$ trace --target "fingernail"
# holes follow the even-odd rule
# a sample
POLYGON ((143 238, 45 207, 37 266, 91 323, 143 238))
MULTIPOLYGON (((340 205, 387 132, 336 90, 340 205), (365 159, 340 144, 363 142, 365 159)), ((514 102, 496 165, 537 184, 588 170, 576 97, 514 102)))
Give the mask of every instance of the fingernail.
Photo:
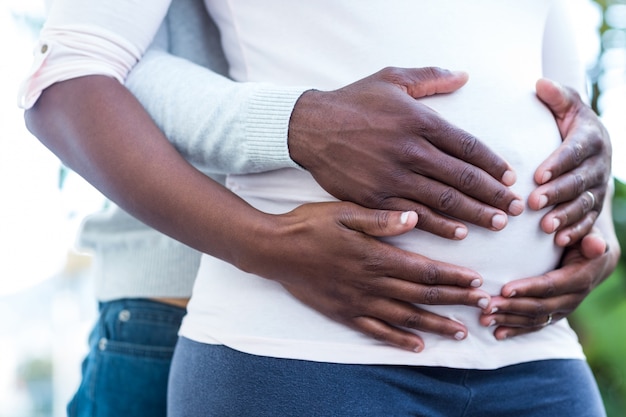
POLYGON ((508 298, 512 298, 516 296, 516 294, 517 294, 515 290, 511 292, 511 293, 508 297, 508 298))
POLYGON ((524 211, 524 205, 523 201, 519 200, 516 199, 511 202, 508 208, 508 210, 510 214, 516 216, 520 214, 524 211))
POLYGON ((482 284, 480 279, 474 279, 470 284, 471 287, 477 288, 481 286, 482 284))
POLYGON ((454 338, 457 340, 463 340, 465 337, 465 333, 461 331, 455 333, 454 338))
POLYGON ((493 307, 490 313, 488 314, 493 314, 497 312, 498 310, 498 308, 497 307, 493 307))
POLYGON ((558 218, 554 218, 552 222, 553 229, 552 227, 552 232, 556 231, 559 227, 561 223, 559 219, 558 218))
POLYGON ((539 198, 539 209, 543 209, 547 204, 548 203, 548 199, 547 196, 543 195, 542 194, 539 198))
POLYGON ((463 239, 467 236, 468 232, 466 228, 461 227, 457 227, 455 230, 454 235, 455 238, 460 240, 463 239))
POLYGON ((403 225, 407 224, 407 223, 410 213, 411 212, 407 211, 402 213, 400 219, 400 223, 403 225))
POLYGON ((552 175, 551 171, 545 171, 542 177, 542 184, 544 184, 549 181, 552 177, 552 175))
POLYGON ((503 184, 509 186, 513 185, 516 181, 516 176, 515 172, 511 170, 507 170, 503 175, 501 180, 503 184))
POLYGON ((559 237, 558 242, 559 246, 565 247, 566 246, 571 242, 571 237, 568 235, 567 235, 563 237, 559 237))
POLYGON ((478 305, 479 307, 484 309, 485 308, 489 305, 489 300, 486 298, 482 298, 478 301, 478 305))
POLYGON ((465 77, 469 74, 465 71, 453 70, 450 70, 449 73, 455 76, 461 76, 465 77))
POLYGON ((496 325, 496 320, 494 319, 492 319, 489 323, 488 327, 492 327, 492 326, 496 325))
POLYGON ((554 87, 558 89, 562 92, 564 91, 564 89, 563 85, 551 79, 548 79, 548 80, 554 87))
POLYGON ((423 346, 419 345, 418 345, 412 350, 416 353, 420 353, 423 349, 423 346))
POLYGON ((501 214, 497 214, 492 217, 492 227, 497 230, 499 230, 505 227, 507 222, 507 217, 501 214))

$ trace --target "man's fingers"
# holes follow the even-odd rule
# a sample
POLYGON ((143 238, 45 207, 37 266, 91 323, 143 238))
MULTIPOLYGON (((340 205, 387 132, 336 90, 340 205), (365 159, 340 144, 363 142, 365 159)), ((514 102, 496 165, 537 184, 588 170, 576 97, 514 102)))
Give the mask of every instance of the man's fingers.
MULTIPOLYGON (((497 208, 512 215, 520 215, 524 208, 524 204, 522 198, 496 179, 488 172, 463 160, 447 154, 432 144, 422 145, 414 148, 404 147, 403 152, 411 162, 410 167, 414 174, 405 174, 399 179, 406 192, 402 196, 411 199, 417 199, 425 203, 430 207, 455 217, 460 217, 453 210, 463 204, 467 204, 471 197, 493 208, 497 208)), ((452 146, 446 143, 446 147, 452 146)))
POLYGON ((510 186, 516 182, 516 175, 511 165, 493 151, 476 137, 465 131, 450 124, 437 113, 422 105, 420 125, 415 127, 415 134, 422 136, 437 148, 447 154, 476 167, 486 172, 504 185, 510 186))
POLYGON ((383 295, 385 298, 394 299, 414 304, 431 305, 465 305, 478 308, 485 308, 489 303, 491 298, 489 294, 476 288, 459 287, 452 285, 443 285, 420 283, 420 277, 417 273, 413 283, 404 279, 386 278, 375 283, 370 283, 370 288, 373 293, 383 295))
POLYGON ((389 67, 380 71, 381 77, 386 81, 399 85, 411 96, 415 99, 427 96, 450 93, 457 90, 467 83, 468 77, 468 73, 457 71, 452 71, 436 67, 414 68, 405 68, 389 67))

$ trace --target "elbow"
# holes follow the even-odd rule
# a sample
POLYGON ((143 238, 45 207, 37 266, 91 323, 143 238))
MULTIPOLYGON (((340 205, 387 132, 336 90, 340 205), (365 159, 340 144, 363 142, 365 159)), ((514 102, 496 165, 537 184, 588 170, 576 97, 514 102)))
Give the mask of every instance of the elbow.
POLYGON ((24 113, 24 122, 26 127, 30 133, 37 137, 40 130, 41 120, 41 116, 34 106, 30 108, 25 110, 24 113))

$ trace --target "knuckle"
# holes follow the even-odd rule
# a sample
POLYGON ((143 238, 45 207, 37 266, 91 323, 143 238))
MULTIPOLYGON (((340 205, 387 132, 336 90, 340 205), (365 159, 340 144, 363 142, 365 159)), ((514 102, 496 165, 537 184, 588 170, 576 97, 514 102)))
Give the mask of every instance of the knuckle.
POLYGON ((400 161, 406 164, 410 164, 418 167, 422 164, 428 162, 432 156, 429 146, 425 146, 422 140, 418 139, 416 140, 410 140, 402 141, 398 146, 398 154, 400 161))
POLYGON ((425 289, 424 289, 422 293, 422 303, 424 304, 431 305, 436 304, 439 300, 440 296, 440 292, 439 288, 435 287, 429 287, 425 289))
POLYGON ((442 76, 444 72, 440 67, 431 66, 429 67, 424 67, 419 69, 418 71, 418 75, 420 79, 431 79, 438 78, 442 76))
POLYGON ((460 138, 460 143, 462 155, 464 157, 469 157, 473 155, 475 151, 478 142, 476 138, 466 133, 463 133, 460 138))
POLYGON ((387 228, 390 222, 390 220, 391 212, 387 211, 382 211, 380 210, 376 212, 375 218, 376 224, 379 229, 383 230, 387 228))
POLYGON ((447 213, 458 207, 459 201, 459 196, 456 190, 452 188, 448 187, 446 190, 441 193, 437 201, 437 209, 442 212, 447 213))
POLYGON ((543 303, 542 303, 538 301, 534 303, 533 310, 534 320, 539 320, 541 324, 542 322, 543 324, 542 318, 547 315, 547 311, 546 308, 543 303))
POLYGON ((560 187, 553 187, 552 190, 551 196, 549 196, 549 204, 554 204, 561 201, 561 191, 560 187))
POLYGON ((583 213, 586 213, 590 211, 594 208, 593 203, 590 198, 585 197, 587 196, 582 196, 581 198, 583 213))
POLYGON ((446 129, 446 125, 436 113, 427 108, 416 106, 412 110, 411 118, 412 122, 410 126, 411 132, 420 137, 429 138, 431 137, 433 132, 438 132, 446 129))
POLYGON ((506 198, 506 190, 502 189, 500 189, 493 193, 492 198, 492 205, 496 206, 502 201, 506 198))
POLYGON ((570 152, 571 156, 572 163, 576 166, 580 165, 584 159, 585 157, 585 150, 583 145, 579 142, 572 144, 571 149, 570 147, 571 153, 570 152))
POLYGON ((430 285, 434 285, 439 283, 440 279, 440 272, 436 265, 430 263, 426 265, 421 274, 421 280, 423 284, 430 285))
MULTIPOLYGON (((352 291, 346 294, 342 294, 341 296, 347 299, 347 305, 354 306, 358 306, 364 303, 364 298, 371 295, 376 294, 379 286, 375 280, 365 279, 355 281, 354 286, 357 291, 352 291)), ((336 297, 334 298, 340 299, 340 297, 336 297)))
POLYGON ((557 290, 554 281, 549 275, 545 274, 541 276, 542 281, 545 287, 544 296, 544 298, 548 298, 552 297, 556 294, 557 290))
POLYGON ((593 129, 587 136, 587 141, 589 148, 590 152, 595 155, 603 153, 607 148, 611 146, 610 142, 606 142, 604 139, 603 130, 593 129))
POLYGON ((545 316, 534 316, 528 321, 530 321, 529 326, 532 327, 543 327, 543 326, 545 323, 545 316))
POLYGON ((361 261, 364 266, 364 270, 372 274, 377 274, 381 273, 384 269, 385 263, 383 255, 378 255, 370 254, 365 256, 361 261))
POLYGON ((380 342, 386 342, 388 338, 388 332, 383 329, 379 328, 375 328, 377 329, 370 330, 369 333, 371 337, 380 342))
POLYGON ((380 70, 380 74, 382 78, 390 82, 402 84, 404 81, 404 71, 400 68, 392 66, 387 66, 380 70))
MULTIPOLYGON (((373 208, 386 209, 388 202, 388 196, 380 194, 375 191, 369 191, 363 193, 361 197, 362 199, 361 203, 363 207, 369 208, 373 208)), ((382 225, 383 219, 379 219, 380 215, 378 213, 376 216, 376 221, 379 227, 385 227, 382 225)))
POLYGON ((465 166, 460 173, 459 178, 459 182, 462 188, 466 190, 477 188, 479 180, 475 170, 474 170, 472 166, 465 166))
POLYGON ((404 319, 403 323, 403 327, 414 329, 418 329, 422 328, 423 324, 423 318, 420 314, 414 313, 415 314, 411 314, 404 319))
POLYGON ((581 194, 587 189, 586 184, 585 177, 581 174, 575 174, 573 180, 575 193, 577 194, 581 194))

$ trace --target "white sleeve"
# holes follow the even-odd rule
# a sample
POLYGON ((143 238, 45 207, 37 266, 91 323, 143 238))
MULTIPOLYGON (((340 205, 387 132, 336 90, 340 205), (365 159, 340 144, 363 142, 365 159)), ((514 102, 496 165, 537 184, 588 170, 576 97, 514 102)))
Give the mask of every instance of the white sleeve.
POLYGON ((147 49, 165 16, 171 0, 54 0, 34 51, 34 60, 32 68, 20 87, 18 101, 19 106, 26 109, 32 107, 44 89, 57 82, 88 75, 105 75, 113 77, 122 82, 132 68, 147 49))
POLYGON ((581 53, 582 49, 576 32, 580 23, 576 21, 572 12, 573 0, 555 0, 546 21, 543 43, 543 76, 566 86, 574 88, 584 100, 588 100, 586 72, 586 66, 581 53))
POLYGON ((261 83, 247 83, 235 82, 200 66, 162 51, 155 49, 148 51, 128 77, 126 85, 136 96, 180 153, 191 163, 206 174, 220 174, 261 172, 290 167, 300 168, 290 157, 287 142, 289 120, 296 101, 308 87, 284 87, 261 83))

